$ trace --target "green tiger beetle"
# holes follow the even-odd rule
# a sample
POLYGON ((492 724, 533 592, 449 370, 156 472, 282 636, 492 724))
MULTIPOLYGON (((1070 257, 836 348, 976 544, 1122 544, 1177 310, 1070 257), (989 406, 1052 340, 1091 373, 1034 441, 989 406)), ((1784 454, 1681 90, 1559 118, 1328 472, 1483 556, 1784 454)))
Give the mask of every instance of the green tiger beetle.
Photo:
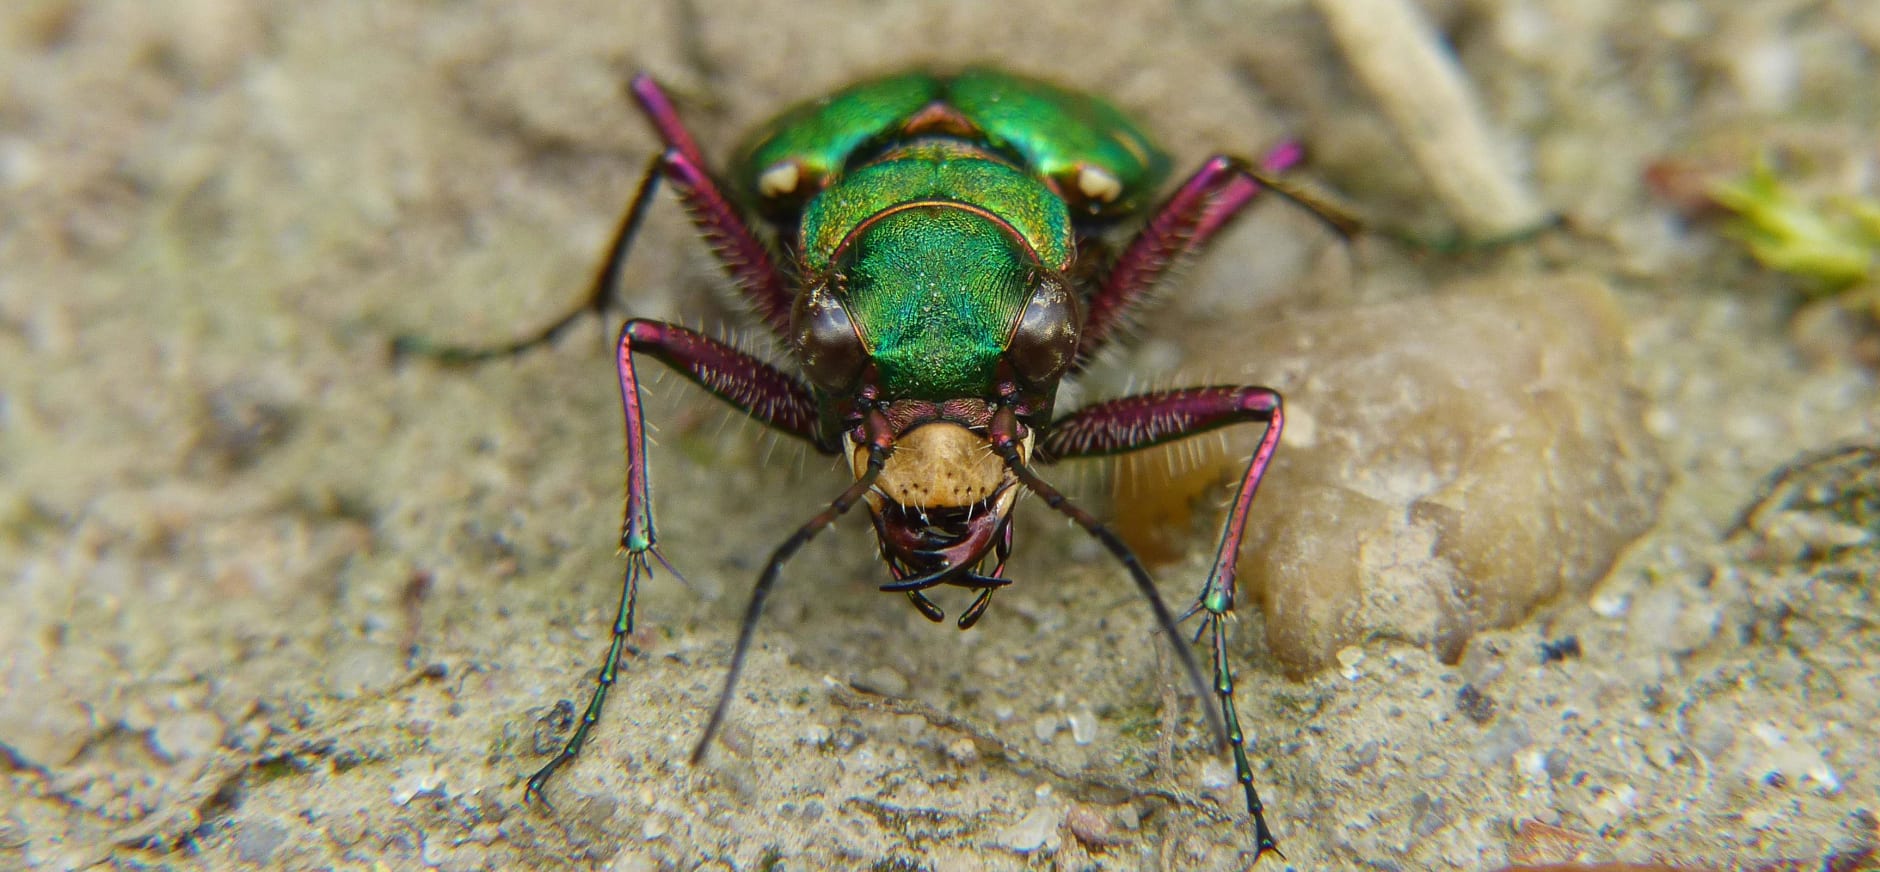
POLYGON ((583 305, 534 335, 502 347, 470 350, 402 340, 400 348, 456 363, 508 355, 552 341, 587 313, 604 313, 631 244, 661 183, 670 184, 737 290, 792 353, 786 368, 682 326, 633 318, 620 330, 616 359, 627 434, 626 496, 620 544, 627 562, 612 638, 589 704, 562 751, 528 779, 524 798, 539 800, 550 776, 577 756, 602 710, 635 620, 635 595, 653 560, 672 570, 658 550, 648 478, 638 358, 653 357, 762 424, 849 461, 855 481, 774 550, 754 585, 719 698, 691 757, 699 762, 724 720, 761 611, 788 557, 859 502, 866 502, 891 580, 879 589, 899 593, 932 622, 946 616, 923 592, 943 584, 977 591, 956 626, 972 628, 1006 579, 1016 498, 1028 491, 1084 529, 1125 567, 1200 696, 1211 690, 1176 625, 1197 614, 1211 652, 1218 712, 1203 706, 1218 742, 1229 748, 1254 828, 1257 856, 1277 849, 1256 792, 1234 701, 1226 628, 1236 600, 1236 560, 1252 502, 1282 434, 1282 397, 1264 386, 1213 386, 1151 392, 1055 413, 1056 388, 1116 337, 1132 311, 1181 258, 1203 247, 1301 155, 1294 144, 1277 148, 1257 166, 1226 155, 1210 157, 1153 210, 1148 204, 1170 171, 1170 160, 1123 114, 1101 99, 1002 71, 971 69, 951 75, 913 72, 874 79, 791 109, 760 129, 724 176, 714 175, 664 90, 644 73, 631 80, 630 92, 664 144, 647 167, 583 305), (1243 422, 1265 428, 1226 519, 1209 577, 1179 620, 1162 600, 1144 567, 1118 535, 1039 476, 1038 465, 1130 452, 1243 422), (1113 230, 1134 220, 1134 233, 1112 245, 1113 230), (775 246, 755 223, 774 227, 775 246))

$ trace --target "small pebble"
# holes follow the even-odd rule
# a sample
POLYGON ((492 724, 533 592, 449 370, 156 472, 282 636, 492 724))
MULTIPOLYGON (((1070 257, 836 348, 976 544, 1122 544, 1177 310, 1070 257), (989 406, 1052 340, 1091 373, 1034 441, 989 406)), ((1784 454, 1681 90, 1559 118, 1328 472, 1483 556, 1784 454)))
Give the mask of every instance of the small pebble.
POLYGON ((1117 832, 1106 816, 1092 808, 1080 804, 1072 806, 1066 816, 1066 823, 1073 836, 1086 847, 1095 848, 1111 847, 1127 843, 1127 837, 1117 832))
POLYGON ((233 840, 234 849, 239 860, 245 863, 262 866, 268 865, 275 852, 285 841, 290 833, 286 828, 274 822, 250 820, 237 825, 233 840))
POLYGON ((330 822, 326 828, 326 834, 333 843, 343 848, 350 847, 357 843, 363 838, 365 831, 365 821, 361 814, 340 815, 337 819, 329 817, 330 822))
POLYGON ((1524 723, 1517 718, 1503 718, 1488 730, 1473 754, 1474 759, 1484 768, 1501 766, 1512 760, 1515 754, 1532 744, 1532 737, 1524 723))
POLYGON ((1373 740, 1364 743, 1352 750, 1350 762, 1345 765, 1344 770, 1347 774, 1357 774, 1375 763, 1379 756, 1381 745, 1379 741, 1373 740))
POLYGON ((1570 773, 1571 759, 1567 753, 1558 749, 1548 751, 1545 757, 1543 765, 1545 770, 1551 779, 1558 781, 1566 779, 1570 773))
POLYGON ((1862 545, 1872 537, 1872 532, 1854 524, 1843 522, 1827 512, 1785 511, 1774 514, 1766 524, 1763 536, 1772 541, 1791 539, 1802 546, 1802 551, 1823 552, 1862 545))
POLYGON ((1490 696, 1483 693, 1472 684, 1464 684, 1457 693, 1456 700, 1457 708, 1472 721, 1478 724, 1484 724, 1493 719, 1496 708, 1496 701, 1490 696))
POLYGON ((172 763, 208 754, 221 744, 225 730, 220 720, 207 711, 183 712, 160 720, 150 734, 150 743, 153 751, 165 760, 172 763))
POLYGON ((444 785, 444 777, 434 762, 418 762, 395 778, 391 788, 393 802, 401 806, 409 803, 418 796, 440 792, 444 785))
POLYGON ((1098 735, 1098 718, 1086 703, 1066 716, 1073 739, 1077 745, 1088 745, 1095 741, 1098 735))
POLYGON ((1824 792, 1831 794, 1840 791, 1841 783, 1819 750, 1807 740, 1789 736, 1773 724, 1764 722, 1751 725, 1750 731, 1763 745, 1768 753, 1752 764, 1768 773, 1782 775, 1785 782, 1798 778, 1807 778, 1818 784, 1824 792))
POLYGON ((1365 658, 1364 651, 1354 646, 1348 646, 1338 650, 1335 654, 1335 658, 1340 665, 1342 675, 1349 680, 1355 681, 1361 677, 1362 673, 1358 668, 1365 658))
POLYGON ((1034 735, 1041 741, 1049 743, 1060 727, 1059 717, 1051 714, 1038 716, 1032 725, 1034 735))
POLYGON ((1036 806, 1015 824, 994 836, 994 842, 1015 852, 1025 854, 1044 849, 1055 849, 1054 843, 1058 841, 1057 828, 1058 816, 1055 807, 1046 804, 1036 806))
POLYGON ((1628 597, 1622 593, 1613 592, 1597 594, 1589 600, 1589 606, 1594 613, 1604 618, 1612 619, 1622 616, 1629 610, 1630 602, 1628 597))
POLYGON ((1552 641, 1544 641, 1540 646, 1540 656, 1542 664, 1577 658, 1583 653, 1577 636, 1569 635, 1558 640, 1552 641))
POLYGON ((1418 793, 1412 798, 1410 813, 1412 831, 1420 838, 1427 838, 1448 824, 1446 801, 1439 797, 1432 799, 1428 794, 1418 793))

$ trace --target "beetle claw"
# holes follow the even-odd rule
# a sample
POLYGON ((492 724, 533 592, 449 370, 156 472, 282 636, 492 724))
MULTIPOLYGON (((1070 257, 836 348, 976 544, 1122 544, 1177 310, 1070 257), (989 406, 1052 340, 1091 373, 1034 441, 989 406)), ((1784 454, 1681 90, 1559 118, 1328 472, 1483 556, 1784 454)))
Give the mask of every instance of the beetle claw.
POLYGON ((910 601, 922 616, 933 622, 938 623, 945 620, 945 612, 918 591, 907 591, 910 601))
POLYGON ((984 590, 995 589, 1010 585, 1012 580, 999 577, 982 575, 974 573, 967 573, 963 578, 951 580, 949 583, 966 588, 984 590))

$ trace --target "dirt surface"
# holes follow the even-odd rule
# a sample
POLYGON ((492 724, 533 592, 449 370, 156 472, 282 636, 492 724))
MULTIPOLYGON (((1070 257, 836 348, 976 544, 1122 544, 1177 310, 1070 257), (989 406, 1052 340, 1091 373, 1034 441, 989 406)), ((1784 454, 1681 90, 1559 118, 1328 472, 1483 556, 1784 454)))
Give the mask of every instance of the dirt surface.
MULTIPOLYGON (((1860 498, 1828 493, 1870 466, 1857 452, 1797 473, 1739 528, 1776 469, 1880 432, 1876 380, 1833 343, 1799 346, 1788 328, 1798 289, 1756 268, 1705 218, 1642 184, 1651 166, 1746 169, 1762 148, 1786 154, 1819 194, 1876 194, 1880 7, 1859 0, 1435 1, 1427 4, 1561 229, 1510 245, 1453 252, 1393 238, 1441 239, 1449 225, 1310 10, 1299 2, 965 3, 21 2, 0 12, 0 652, 0 866, 38 868, 1241 869, 1252 859, 1251 834, 1232 783, 1141 604, 1103 554, 1029 502, 1011 588, 972 633, 929 624, 880 583, 869 530, 856 518, 799 554, 765 619, 721 744, 696 768, 685 759, 718 690, 748 583, 776 541, 842 487, 839 469, 732 416, 673 377, 653 385, 654 479, 663 549, 690 581, 646 584, 634 652, 587 752, 549 787, 553 809, 522 806, 520 781, 554 750, 589 691, 616 597, 621 437, 607 327, 579 330, 556 347, 471 371, 392 361, 387 340, 402 331, 476 342, 511 338, 574 301, 654 144, 620 90, 636 68, 666 81, 711 155, 788 102, 907 64, 997 63, 1106 94, 1141 118, 1185 164, 1298 136, 1312 155, 1305 174, 1365 214, 1377 231, 1346 250, 1294 210, 1268 204, 1226 236, 1144 322, 1144 341, 1091 375, 1078 395, 1101 396, 1181 370, 1189 327, 1349 298, 1403 299, 1449 279, 1572 273, 1609 283, 1629 320, 1629 366, 1673 479, 1655 524, 1597 588, 1513 629, 1476 636, 1458 665, 1380 638, 1341 652, 1336 670, 1288 681, 1247 619, 1234 649, 1258 783, 1285 854, 1263 869, 1470 870, 1582 858, 1749 870, 1783 858, 1841 869, 1878 839, 1880 696, 1875 527, 1834 526, 1860 498)), ((677 207, 656 209, 622 286, 626 311, 750 335, 677 207)), ((1157 574, 1173 602, 1191 597, 1213 553, 1207 523, 1157 574)), ((1100 507, 1108 492, 1096 467, 1078 493, 1100 507)))

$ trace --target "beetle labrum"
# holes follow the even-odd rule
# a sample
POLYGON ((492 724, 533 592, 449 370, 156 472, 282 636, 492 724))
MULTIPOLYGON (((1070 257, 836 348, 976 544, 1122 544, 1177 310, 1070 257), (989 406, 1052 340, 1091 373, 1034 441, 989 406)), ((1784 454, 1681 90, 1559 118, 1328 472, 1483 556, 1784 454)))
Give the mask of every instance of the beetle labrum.
POLYGON ((702 759, 725 716, 763 605, 789 556, 857 503, 866 503, 891 580, 880 590, 901 593, 932 622, 946 616, 922 591, 949 584, 978 592, 955 623, 970 629, 1004 585, 1016 497, 1028 491, 1093 535, 1127 570, 1199 693, 1218 697, 1218 713, 1203 705, 1217 737, 1228 746, 1255 831, 1256 855, 1277 850, 1253 782, 1234 699, 1225 628, 1236 600, 1236 559, 1252 501, 1281 436, 1283 418, 1280 394, 1259 386, 1213 386, 1161 391, 1101 402, 1059 416, 1053 408, 1057 387, 1116 337, 1130 312, 1181 258, 1203 247, 1299 156, 1296 148, 1278 148, 1256 168, 1232 156, 1211 156, 1153 210, 1147 203, 1170 172, 1169 160, 1121 112, 1097 98, 997 70, 971 69, 952 75, 912 72, 870 80, 786 112, 759 130, 726 175, 714 175, 663 89, 647 74, 634 77, 629 90, 664 144, 645 171, 584 304, 540 332, 504 347, 473 350, 407 342, 404 349, 458 362, 511 354, 551 341, 588 312, 604 310, 641 222, 661 183, 670 184, 738 291, 792 352, 791 367, 779 368, 725 342, 670 323, 631 318, 618 335, 617 362, 627 437, 626 497, 620 542, 627 563, 612 637, 591 700, 564 749, 528 779, 524 797, 540 799, 548 778, 578 755, 603 706, 634 623, 637 587, 660 556, 653 519, 637 361, 656 359, 764 425, 849 460, 854 482, 773 551, 752 591, 720 696, 691 758, 702 759), (1040 477, 1036 465, 1130 452, 1241 422, 1265 427, 1227 515, 1210 575, 1180 620, 1164 603, 1143 566, 1115 533, 1040 477), (1212 682, 1205 680, 1176 625, 1198 615, 1212 658, 1212 682), (1114 248, 1104 241, 1133 218, 1141 225, 1114 248), (772 224, 778 241, 769 243, 752 219, 772 224))

